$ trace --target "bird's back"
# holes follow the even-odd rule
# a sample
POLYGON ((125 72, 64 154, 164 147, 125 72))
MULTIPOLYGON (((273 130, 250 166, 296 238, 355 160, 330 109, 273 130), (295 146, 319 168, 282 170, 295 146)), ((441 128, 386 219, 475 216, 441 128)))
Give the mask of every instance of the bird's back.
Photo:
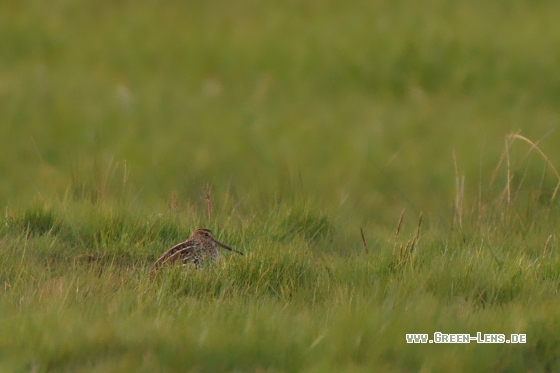
POLYGON ((161 256, 154 264, 152 268, 152 272, 156 271, 161 266, 178 260, 182 260, 184 264, 187 264, 192 261, 198 268, 202 263, 205 256, 209 256, 212 258, 216 258, 217 254, 217 250, 211 241, 205 241, 189 238, 189 239, 174 246, 161 256))

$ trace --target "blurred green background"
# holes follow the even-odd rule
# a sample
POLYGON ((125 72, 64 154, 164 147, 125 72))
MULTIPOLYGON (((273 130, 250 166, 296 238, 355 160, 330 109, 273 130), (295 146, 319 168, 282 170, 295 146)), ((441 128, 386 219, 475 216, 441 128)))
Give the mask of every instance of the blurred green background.
MULTIPOLYGON (((403 207, 443 216, 453 206, 455 182, 454 150, 460 175, 465 174, 467 194, 477 195, 480 182, 486 187, 504 149, 504 134, 518 132, 534 141, 545 138, 539 145, 554 164, 560 165, 560 133, 554 132, 560 115, 560 3, 553 1, 303 1, 100 1, 29 1, 4 1, 0 2, 0 204, 17 204, 41 196, 58 195, 105 178, 118 184, 122 176, 109 177, 117 167, 128 175, 127 183, 142 203, 169 201, 172 194, 199 198, 200 188, 208 182, 217 193, 233 193, 237 200, 253 206, 288 192, 311 197, 327 208, 349 207, 359 222, 394 222, 403 207)), ((523 155, 529 146, 516 144, 515 151, 523 155)), ((540 181, 544 163, 537 160, 537 177, 540 181)))

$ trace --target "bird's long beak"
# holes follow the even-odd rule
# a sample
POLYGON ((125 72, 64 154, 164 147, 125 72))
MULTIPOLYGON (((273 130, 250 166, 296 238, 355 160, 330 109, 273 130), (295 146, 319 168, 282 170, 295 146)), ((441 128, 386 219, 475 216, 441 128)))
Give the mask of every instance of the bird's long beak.
POLYGON ((230 251, 237 253, 241 255, 244 255, 244 253, 230 247, 216 240, 215 239, 216 244, 230 251))

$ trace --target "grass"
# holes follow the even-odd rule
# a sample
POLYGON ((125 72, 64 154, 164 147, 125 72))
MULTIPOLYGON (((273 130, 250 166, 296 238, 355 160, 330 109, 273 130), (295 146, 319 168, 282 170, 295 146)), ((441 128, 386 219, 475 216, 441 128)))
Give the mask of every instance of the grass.
POLYGON ((300 223, 302 218, 280 205, 270 216, 257 216, 237 227, 224 216, 218 226, 220 238, 247 253, 246 257, 231 255, 202 269, 186 271, 178 266, 160 271, 154 278, 148 274, 151 265, 161 251, 184 236, 181 222, 190 218, 170 209, 158 215, 117 211, 110 206, 64 202, 61 206, 48 208, 32 207, 19 213, 10 211, 4 226, 1 281, 4 285, 1 309, 4 334, 2 354, 3 370, 70 371, 139 371, 196 369, 203 371, 308 371, 369 370, 373 367, 390 371, 432 369, 436 371, 481 369, 555 371, 559 346, 554 336, 560 315, 557 304, 559 257, 555 243, 544 253, 548 230, 516 233, 501 224, 492 231, 465 227, 446 233, 433 228, 422 234, 410 255, 402 256, 415 233, 405 238, 406 228, 395 237, 390 229, 377 233, 378 239, 366 255, 357 239, 350 243, 338 233, 318 233, 324 219, 307 206, 307 221, 298 232, 283 222, 292 219, 300 223), (527 345, 406 345, 405 333, 432 333, 436 331, 451 333, 527 333, 527 345))
POLYGON ((560 370, 559 238, 558 171, 558 70, 559 8, 557 2, 388 2, 225 2, 217 0, 201 3, 169 1, 71 2, 1 2, 0 8, 0 202, 4 211, 0 224, 0 372, 234 371, 276 372, 465 371, 550 372, 560 370), (225 254, 219 261, 196 271, 171 266, 150 277, 150 265, 167 249, 199 227, 210 227, 221 241, 244 252, 245 256, 225 254), (405 334, 437 332, 527 334, 527 344, 406 344, 405 334))

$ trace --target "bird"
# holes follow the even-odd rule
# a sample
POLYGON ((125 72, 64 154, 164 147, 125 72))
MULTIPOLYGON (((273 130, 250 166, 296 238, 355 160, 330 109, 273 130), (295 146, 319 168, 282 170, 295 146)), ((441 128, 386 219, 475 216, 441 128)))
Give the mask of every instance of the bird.
POLYGON ((217 248, 218 246, 241 255, 245 254, 224 244, 215 239, 212 232, 209 229, 201 228, 194 231, 187 240, 175 245, 168 250, 154 263, 150 272, 153 274, 163 265, 173 262, 180 259, 183 261, 183 265, 193 262, 196 268, 200 268, 203 262, 207 259, 216 260, 218 253, 217 248))

